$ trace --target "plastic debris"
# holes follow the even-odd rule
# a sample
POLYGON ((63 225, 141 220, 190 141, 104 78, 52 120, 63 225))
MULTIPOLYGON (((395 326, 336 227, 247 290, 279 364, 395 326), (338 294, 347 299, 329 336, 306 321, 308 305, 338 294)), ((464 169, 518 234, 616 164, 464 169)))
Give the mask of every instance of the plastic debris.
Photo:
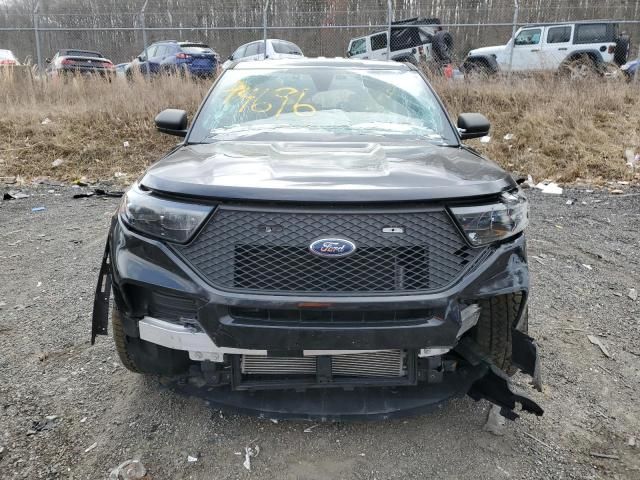
POLYGON ((627 442, 627 445, 631 447, 635 447, 636 445, 636 438, 634 436, 630 436, 627 442))
POLYGON ((91 451, 97 447, 97 442, 95 442, 92 444, 84 450, 84 453, 87 453, 91 451))
POLYGON ((14 200, 18 199, 27 198, 29 197, 29 195, 22 192, 16 191, 9 191, 3 195, 3 200, 14 200))
POLYGON ((45 211, 46 209, 46 207, 42 206, 38 206, 40 207, 34 207, 30 210, 33 212, 38 212, 45 211))
POLYGON ((258 447, 257 445, 253 448, 249 447, 245 447, 245 458, 243 464, 243 465, 247 470, 251 471, 251 458, 254 457, 254 458, 258 456, 260 451, 259 445, 258 447))
POLYGON ((87 419, 87 417, 83 417, 80 421, 80 423, 85 423, 87 419))
POLYGON ((55 160, 54 160, 51 165, 55 168, 63 164, 64 162, 64 160, 59 158, 55 160))
POLYGON ((86 198, 97 196, 103 196, 117 198, 122 197, 125 193, 122 191, 109 191, 102 189, 96 189, 92 192, 83 192, 73 195, 73 199, 86 198))
POLYGON ((628 296, 631 300, 636 301, 638 297, 638 293, 636 289, 635 288, 631 288, 630 290, 629 288, 628 296))
POLYGON ((571 205, 576 204, 574 203, 578 200, 576 199, 574 199, 572 198, 567 200, 566 205, 571 205))
POLYGON ((187 457, 187 461, 191 463, 197 462, 198 461, 198 457, 193 457, 195 456, 188 455, 187 457))
POLYGON ((593 335, 587 335, 588 338, 591 343, 599 347, 602 352, 607 358, 611 358, 611 356, 608 351, 607 347, 604 344, 597 336, 593 335))
POLYGON ((119 172, 115 172, 114 175, 115 178, 120 178, 127 177, 128 175, 128 174, 121 172, 117 171, 119 172))
POLYGON ((513 139, 514 137, 515 136, 511 133, 506 134, 503 138, 505 139, 503 140, 509 141, 513 139))
POLYGON ((485 425, 483 426, 483 430, 491 433, 497 436, 503 436, 505 433, 504 429, 506 421, 500 412, 502 408, 494 404, 489 411, 485 425))
POLYGON ((625 158, 627 162, 626 165, 633 170, 639 166, 640 162, 640 154, 636 155, 634 150, 632 149, 629 149, 625 150, 625 158))
POLYGON ((277 424, 280 422, 276 419, 272 419, 274 418, 270 419, 271 422, 275 424, 277 424))
POLYGON ((563 189, 559 185, 554 182, 541 182, 534 186, 543 192, 541 193, 552 194, 560 195, 563 193, 563 189))
POLYGON ((109 480, 139 480, 144 478, 147 472, 143 464, 138 460, 127 460, 112 470, 109 476, 109 480))
POLYGON ((315 424, 311 426, 304 429, 303 432, 306 433, 311 433, 315 427, 316 428, 318 425, 319 424, 315 424))
POLYGON ((619 189, 615 189, 610 191, 610 192, 612 195, 616 195, 623 194, 624 192, 623 190, 619 189))
POLYGON ((482 144, 487 144, 491 142, 491 137, 489 136, 482 136, 480 140, 482 144))
POLYGON ((591 266, 587 264, 582 264, 582 268, 583 267, 588 270, 592 270, 593 269, 592 266, 591 266))
POLYGON ((124 141, 123 143, 123 147, 126 148, 128 148, 130 145, 129 141, 124 141))
POLYGON ((51 121, 47 116, 43 121, 42 119, 41 125, 47 125, 51 123, 52 123, 52 119, 51 121))

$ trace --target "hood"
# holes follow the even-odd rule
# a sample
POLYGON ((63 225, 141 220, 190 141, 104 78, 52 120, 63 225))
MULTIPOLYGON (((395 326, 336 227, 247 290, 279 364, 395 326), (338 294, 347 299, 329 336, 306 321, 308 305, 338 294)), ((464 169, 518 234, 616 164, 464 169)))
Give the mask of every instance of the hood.
POLYGON ((151 189, 172 194, 235 200, 318 202, 364 202, 423 201, 492 195, 516 185, 513 179, 497 165, 464 148, 437 146, 427 143, 393 145, 373 143, 295 142, 240 142, 234 141, 182 146, 151 167, 142 178, 141 184, 151 189))
POLYGON ((497 55, 505 51, 507 47, 505 44, 501 46, 491 46, 474 49, 469 52, 468 56, 483 55, 497 55))

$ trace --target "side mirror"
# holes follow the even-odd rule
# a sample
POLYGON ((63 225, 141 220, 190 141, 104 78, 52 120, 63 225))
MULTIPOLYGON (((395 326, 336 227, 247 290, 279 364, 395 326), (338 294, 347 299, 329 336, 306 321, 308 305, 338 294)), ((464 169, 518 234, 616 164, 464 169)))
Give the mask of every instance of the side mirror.
POLYGON ((229 61, 233 61, 234 60, 233 55, 230 55, 228 58, 229 61))
POLYGON ((167 109, 159 113, 155 118, 155 122, 157 130, 164 133, 181 137, 186 137, 188 122, 187 114, 184 110, 172 109, 167 109))
POLYGON ((46 58, 45 61, 46 64, 50 64, 51 63, 51 59, 50 58, 46 58))
POLYGON ((350 58, 351 54, 350 51, 347 51, 346 54, 346 58, 350 58))
POLYGON ((490 128, 490 122, 484 115, 477 113, 464 113, 459 115, 457 123, 459 133, 462 140, 478 138, 488 135, 490 128))
POLYGON ((146 57, 142 54, 137 57, 137 60, 141 62, 145 62, 146 61, 146 57))

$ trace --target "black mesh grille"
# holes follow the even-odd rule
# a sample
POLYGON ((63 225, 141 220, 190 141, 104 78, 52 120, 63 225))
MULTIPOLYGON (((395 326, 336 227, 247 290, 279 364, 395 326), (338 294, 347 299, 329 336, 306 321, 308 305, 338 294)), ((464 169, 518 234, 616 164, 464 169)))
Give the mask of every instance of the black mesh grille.
POLYGON ((424 292, 442 289, 457 279, 482 251, 468 247, 444 210, 403 212, 381 212, 271 211, 252 211, 222 207, 214 215, 192 243, 178 248, 187 260, 213 285, 221 288, 248 291, 294 293, 381 293, 424 292), (355 243, 358 248, 354 254, 341 258, 324 258, 309 253, 309 245, 318 238, 345 238, 355 243), (403 233, 386 233, 382 231, 393 227, 401 228, 403 233))

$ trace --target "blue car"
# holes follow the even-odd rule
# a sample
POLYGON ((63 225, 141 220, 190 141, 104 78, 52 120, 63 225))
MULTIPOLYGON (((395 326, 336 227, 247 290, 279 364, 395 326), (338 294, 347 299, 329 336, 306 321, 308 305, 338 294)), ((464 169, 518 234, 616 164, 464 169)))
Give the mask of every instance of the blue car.
POLYGON ((156 42, 147 47, 137 58, 132 61, 127 72, 128 76, 132 75, 135 70, 143 74, 172 74, 176 73, 183 74, 188 74, 199 77, 213 77, 217 71, 219 63, 219 55, 206 44, 193 42, 169 40, 156 42))
MULTIPOLYGON (((636 74, 637 73, 640 66, 640 60, 635 60, 625 64, 620 67, 621 69, 629 80, 633 80, 635 78, 636 74)), ((640 73, 637 74, 640 75, 640 73)))

